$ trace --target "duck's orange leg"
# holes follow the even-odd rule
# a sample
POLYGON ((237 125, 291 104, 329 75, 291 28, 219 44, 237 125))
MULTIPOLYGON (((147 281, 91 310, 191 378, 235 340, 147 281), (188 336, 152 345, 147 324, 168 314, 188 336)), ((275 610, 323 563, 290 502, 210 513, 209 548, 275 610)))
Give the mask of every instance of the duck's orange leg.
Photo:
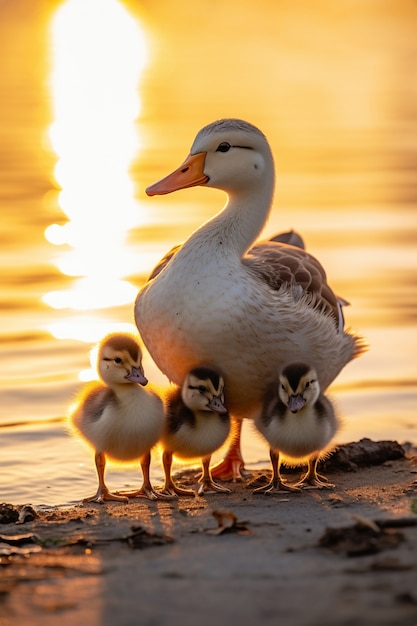
POLYGON ((251 475, 250 472, 245 469, 243 457, 241 451, 241 438, 242 420, 232 418, 232 439, 228 450, 223 460, 211 468, 211 474, 213 478, 217 478, 226 481, 239 481, 251 475))

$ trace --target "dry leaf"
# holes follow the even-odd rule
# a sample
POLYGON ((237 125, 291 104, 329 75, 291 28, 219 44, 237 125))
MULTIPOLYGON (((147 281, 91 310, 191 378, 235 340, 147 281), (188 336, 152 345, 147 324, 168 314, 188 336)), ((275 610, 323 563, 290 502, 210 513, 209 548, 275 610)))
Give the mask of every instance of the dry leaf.
POLYGON ((251 531, 247 527, 246 522, 239 522, 234 514, 229 510, 215 510, 211 513, 215 518, 219 526, 215 529, 208 529, 205 533, 212 535, 219 535, 225 532, 234 532, 240 534, 251 534, 251 531))

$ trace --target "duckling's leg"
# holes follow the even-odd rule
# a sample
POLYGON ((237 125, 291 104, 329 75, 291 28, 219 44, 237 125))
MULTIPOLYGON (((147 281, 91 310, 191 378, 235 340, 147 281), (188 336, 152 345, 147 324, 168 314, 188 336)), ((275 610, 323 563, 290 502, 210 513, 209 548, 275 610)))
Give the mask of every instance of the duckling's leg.
POLYGON ((251 493, 255 494, 260 493, 268 494, 282 490, 292 492, 301 492, 300 488, 297 486, 290 486, 283 482, 280 474, 279 461, 279 453, 274 450, 270 447, 270 456, 272 468, 272 478, 270 482, 266 485, 256 489, 251 493))
POLYGON ((317 465, 319 460, 319 456, 314 456, 309 459, 308 464, 308 468, 307 472, 300 480, 295 486, 307 488, 316 488, 320 489, 325 488, 333 488, 336 486, 333 484, 328 482, 327 477, 317 474, 317 465))
POLYGON ((105 501, 113 501, 128 502, 128 498, 124 496, 113 493, 110 492, 105 484, 104 477, 106 461, 105 453, 96 452, 95 457, 95 462, 99 483, 97 491, 95 495, 91 497, 83 499, 83 502, 95 502, 102 503, 105 501))
POLYGON ((223 493, 230 493, 231 490, 216 483, 212 479, 210 469, 210 465, 211 455, 202 458, 202 466, 203 470, 202 475, 199 481, 201 484, 198 490, 199 495, 214 493, 218 492, 223 493))
POLYGON ((149 452, 141 458, 140 462, 143 475, 143 482, 142 487, 138 490, 134 492, 119 492, 121 493, 129 498, 146 498, 151 500, 162 499, 172 499, 174 496, 158 492, 153 489, 150 479, 150 473, 151 453, 149 452))
POLYGON ((195 491, 183 488, 176 485, 172 477, 171 470, 172 466, 172 462, 173 452, 166 450, 164 450, 162 458, 165 476, 165 483, 163 488, 160 493, 167 495, 174 496, 176 495, 181 496, 195 496, 195 491))
POLYGON ((230 446, 226 454, 225 458, 216 465, 211 468, 211 475, 222 480, 236 482, 248 477, 252 474, 245 469, 243 457, 241 451, 241 438, 242 420, 238 419, 232 418, 232 427, 233 437, 231 441, 230 446))

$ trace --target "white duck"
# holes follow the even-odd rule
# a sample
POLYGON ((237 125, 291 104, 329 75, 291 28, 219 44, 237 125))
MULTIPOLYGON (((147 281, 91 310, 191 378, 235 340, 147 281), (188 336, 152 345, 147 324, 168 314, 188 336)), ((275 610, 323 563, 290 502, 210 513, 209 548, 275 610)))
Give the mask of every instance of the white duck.
POLYGON ((142 366, 142 352, 137 338, 124 333, 111 333, 102 339, 97 348, 97 370, 102 382, 93 382, 84 386, 69 413, 70 422, 73 430, 90 444, 95 449, 95 461, 99 483, 97 493, 93 496, 84 500, 100 502, 111 500, 128 502, 128 497, 164 498, 164 496, 154 491, 150 481, 150 473, 151 449, 159 440, 164 423, 164 412, 162 400, 157 394, 143 388, 147 383, 142 366), (109 491, 104 480, 106 458, 119 462, 129 462, 140 459, 143 476, 143 485, 139 491, 123 495, 109 491))
POLYGON ((184 459, 202 458, 202 477, 198 480, 201 484, 198 490, 199 494, 219 492, 230 492, 230 490, 215 483, 212 479, 210 471, 210 465, 211 455, 224 444, 229 434, 230 428, 230 420, 227 410, 224 405, 224 380, 218 372, 206 367, 200 367, 192 370, 187 374, 182 386, 171 391, 166 397, 166 422, 161 441, 164 450, 163 455, 163 464, 165 472, 165 482, 163 493, 181 495, 195 495, 194 491, 182 488, 175 484, 171 474, 173 456, 184 459))
POLYGON ((335 486, 317 474, 317 465, 320 459, 326 456, 333 447, 331 443, 340 426, 340 422, 329 399, 321 393, 316 370, 305 363, 291 363, 282 370, 279 379, 266 395, 262 412, 255 419, 255 426, 267 441, 270 447, 270 455, 272 466, 272 479, 268 484, 255 490, 254 493, 268 493, 278 490, 294 491, 303 486, 322 488, 335 486), (290 465, 298 465, 308 462, 308 471, 294 487, 284 483, 280 473, 280 466, 283 460, 290 465))
MULTIPOLYGON (((253 418, 260 412, 266 391, 284 365, 308 354, 315 365, 321 389, 325 390, 348 362, 363 351, 360 338, 344 331, 340 303, 328 285, 325 272, 320 263, 303 249, 275 241, 261 242, 251 248, 266 222, 271 208, 274 186, 274 165, 270 147, 262 132, 249 123, 233 118, 211 123, 198 133, 187 158, 177 170, 147 189, 148 195, 163 194, 195 185, 203 185, 224 190, 229 197, 223 210, 195 231, 183 245, 176 248, 163 259, 139 293, 135 305, 135 320, 143 340, 158 367, 176 384, 182 385, 188 371, 201 364, 207 364, 224 373, 229 412, 236 418, 253 418)), ((230 449, 234 476, 239 473, 239 436, 230 449)))

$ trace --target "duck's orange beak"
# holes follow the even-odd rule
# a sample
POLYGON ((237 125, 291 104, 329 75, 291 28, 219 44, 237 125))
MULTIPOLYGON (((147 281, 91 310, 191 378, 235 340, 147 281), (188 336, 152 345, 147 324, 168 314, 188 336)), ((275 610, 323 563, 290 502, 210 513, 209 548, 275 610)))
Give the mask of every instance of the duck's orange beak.
POLYGON ((209 177, 204 174, 204 167, 206 152, 202 152, 194 155, 189 155, 180 167, 166 177, 151 185, 145 190, 148 196, 167 194, 178 190, 194 186, 207 184, 209 177))

